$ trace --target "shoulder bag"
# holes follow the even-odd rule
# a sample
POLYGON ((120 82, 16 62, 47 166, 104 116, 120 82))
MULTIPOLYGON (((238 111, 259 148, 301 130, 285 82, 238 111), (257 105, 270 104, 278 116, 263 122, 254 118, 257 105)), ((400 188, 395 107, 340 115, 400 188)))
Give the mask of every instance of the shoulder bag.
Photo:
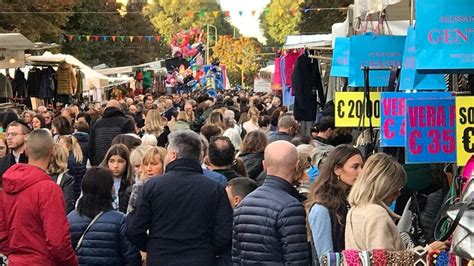
POLYGON ((79 250, 82 243, 84 237, 88 231, 92 226, 100 217, 104 212, 102 211, 99 213, 98 213, 88 225, 84 231, 79 239, 77 244, 75 248, 76 253, 79 250))

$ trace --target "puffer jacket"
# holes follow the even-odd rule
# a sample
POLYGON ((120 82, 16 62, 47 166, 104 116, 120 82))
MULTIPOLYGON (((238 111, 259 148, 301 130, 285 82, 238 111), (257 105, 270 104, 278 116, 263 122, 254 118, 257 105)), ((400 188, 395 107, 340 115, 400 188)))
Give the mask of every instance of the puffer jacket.
MULTIPOLYGON (((89 229, 83 238, 80 248, 76 252, 79 261, 79 265, 141 265, 141 261, 138 249, 129 242, 126 235, 125 215, 112 209, 103 213, 89 229)), ((75 210, 68 215, 68 219, 70 226, 72 245, 75 248, 80 238, 90 222, 92 221, 92 217, 82 216, 75 210)))
POLYGON ((290 183, 281 178, 273 176, 268 176, 263 185, 246 197, 238 206, 234 212, 232 259, 234 265, 249 265, 253 264, 264 265, 310 265, 309 254, 307 242, 306 225, 306 214, 303 205, 298 199, 298 192, 290 183))
POLYGON ((51 177, 61 188, 63 191, 66 204, 66 214, 70 213, 74 208, 76 200, 74 197, 74 188, 75 184, 74 177, 68 174, 63 174, 61 181, 59 184, 58 183, 58 180, 59 174, 52 174, 51 177))
POLYGON ((77 84, 77 79, 76 81, 75 73, 71 65, 65 62, 62 62, 59 66, 57 72, 56 71, 57 85, 57 94, 60 95, 73 95, 75 92, 77 84))
POLYGON ((75 202, 79 197, 81 193, 81 187, 82 179, 86 172, 86 164, 84 161, 78 162, 75 159, 73 154, 69 152, 68 161, 68 174, 72 176, 74 179, 73 194, 73 198, 75 202))
POLYGON ((263 166, 262 162, 264 158, 264 153, 262 152, 260 153, 243 153, 239 155, 239 158, 242 159, 246 169, 248 177, 254 180, 263 172, 263 166))
POLYGON ((132 121, 119 109, 114 107, 107 107, 104 111, 103 117, 95 122, 92 127, 89 142, 89 156, 91 165, 95 166, 99 165, 105 156, 107 151, 110 147, 113 139, 119 134, 134 133, 135 131, 135 127, 132 121))

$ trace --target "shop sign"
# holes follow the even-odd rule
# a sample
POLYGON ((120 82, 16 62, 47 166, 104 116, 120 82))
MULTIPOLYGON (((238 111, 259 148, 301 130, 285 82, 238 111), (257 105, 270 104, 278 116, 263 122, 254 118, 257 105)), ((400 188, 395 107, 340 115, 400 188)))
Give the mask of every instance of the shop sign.
POLYGON ((381 92, 381 147, 405 147, 406 131, 406 118, 407 110, 406 101, 416 99, 437 99, 452 98, 451 93, 447 92, 421 92, 417 93, 395 92, 381 92))
POLYGON ((406 163, 435 163, 456 162, 456 156, 455 123, 456 114, 454 97, 453 99, 441 99, 407 100, 407 110, 406 117, 407 125, 406 150, 406 163))
POLYGON ((335 123, 336 127, 356 127, 364 125, 365 127, 369 127, 370 123, 369 118, 371 114, 372 117, 372 127, 380 127, 380 92, 370 92, 370 103, 366 103, 366 108, 363 108, 364 104, 364 92, 336 92, 335 99, 335 115, 336 113, 335 123), (365 113, 365 117, 364 121, 361 121, 364 109, 365 113))
POLYGON ((457 150, 457 166, 464 166, 471 156, 474 155, 474 96, 467 97, 456 97, 456 128, 457 150))

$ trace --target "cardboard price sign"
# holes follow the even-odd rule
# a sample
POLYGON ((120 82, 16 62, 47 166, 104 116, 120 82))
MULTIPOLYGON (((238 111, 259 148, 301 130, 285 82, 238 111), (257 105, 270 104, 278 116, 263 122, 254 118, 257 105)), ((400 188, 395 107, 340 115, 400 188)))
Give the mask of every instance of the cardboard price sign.
POLYGON ((474 95, 469 97, 456 97, 456 128, 457 150, 457 166, 464 166, 469 159, 474 153, 474 95))
POLYGON ((422 92, 416 93, 394 92, 381 92, 381 147, 404 147, 406 142, 405 140, 406 136, 406 116, 407 112, 406 103, 407 100, 422 99, 439 99, 452 98, 451 93, 447 92, 422 92))
POLYGON ((365 108, 363 108, 364 101, 364 92, 336 92, 335 99, 335 123, 337 127, 356 127, 364 125, 367 128, 370 124, 369 118, 368 114, 372 113, 372 127, 380 127, 380 99, 381 95, 380 92, 370 92, 370 101, 365 108), (363 113, 363 109, 365 109, 365 113, 366 112, 364 121, 360 121, 362 117, 363 113))
POLYGON ((455 120, 456 114, 454 98, 450 99, 407 100, 407 111, 406 118, 407 124, 406 151, 406 163, 432 163, 455 162, 456 160, 455 120))

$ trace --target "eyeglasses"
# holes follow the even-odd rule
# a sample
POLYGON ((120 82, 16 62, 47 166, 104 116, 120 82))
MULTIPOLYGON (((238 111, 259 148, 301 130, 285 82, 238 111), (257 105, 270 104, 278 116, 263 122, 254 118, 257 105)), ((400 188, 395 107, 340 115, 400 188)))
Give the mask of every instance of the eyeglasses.
POLYGON ((18 135, 26 135, 26 133, 20 133, 14 132, 10 132, 5 134, 7 136, 5 137, 13 136, 11 137, 16 137, 18 135))

